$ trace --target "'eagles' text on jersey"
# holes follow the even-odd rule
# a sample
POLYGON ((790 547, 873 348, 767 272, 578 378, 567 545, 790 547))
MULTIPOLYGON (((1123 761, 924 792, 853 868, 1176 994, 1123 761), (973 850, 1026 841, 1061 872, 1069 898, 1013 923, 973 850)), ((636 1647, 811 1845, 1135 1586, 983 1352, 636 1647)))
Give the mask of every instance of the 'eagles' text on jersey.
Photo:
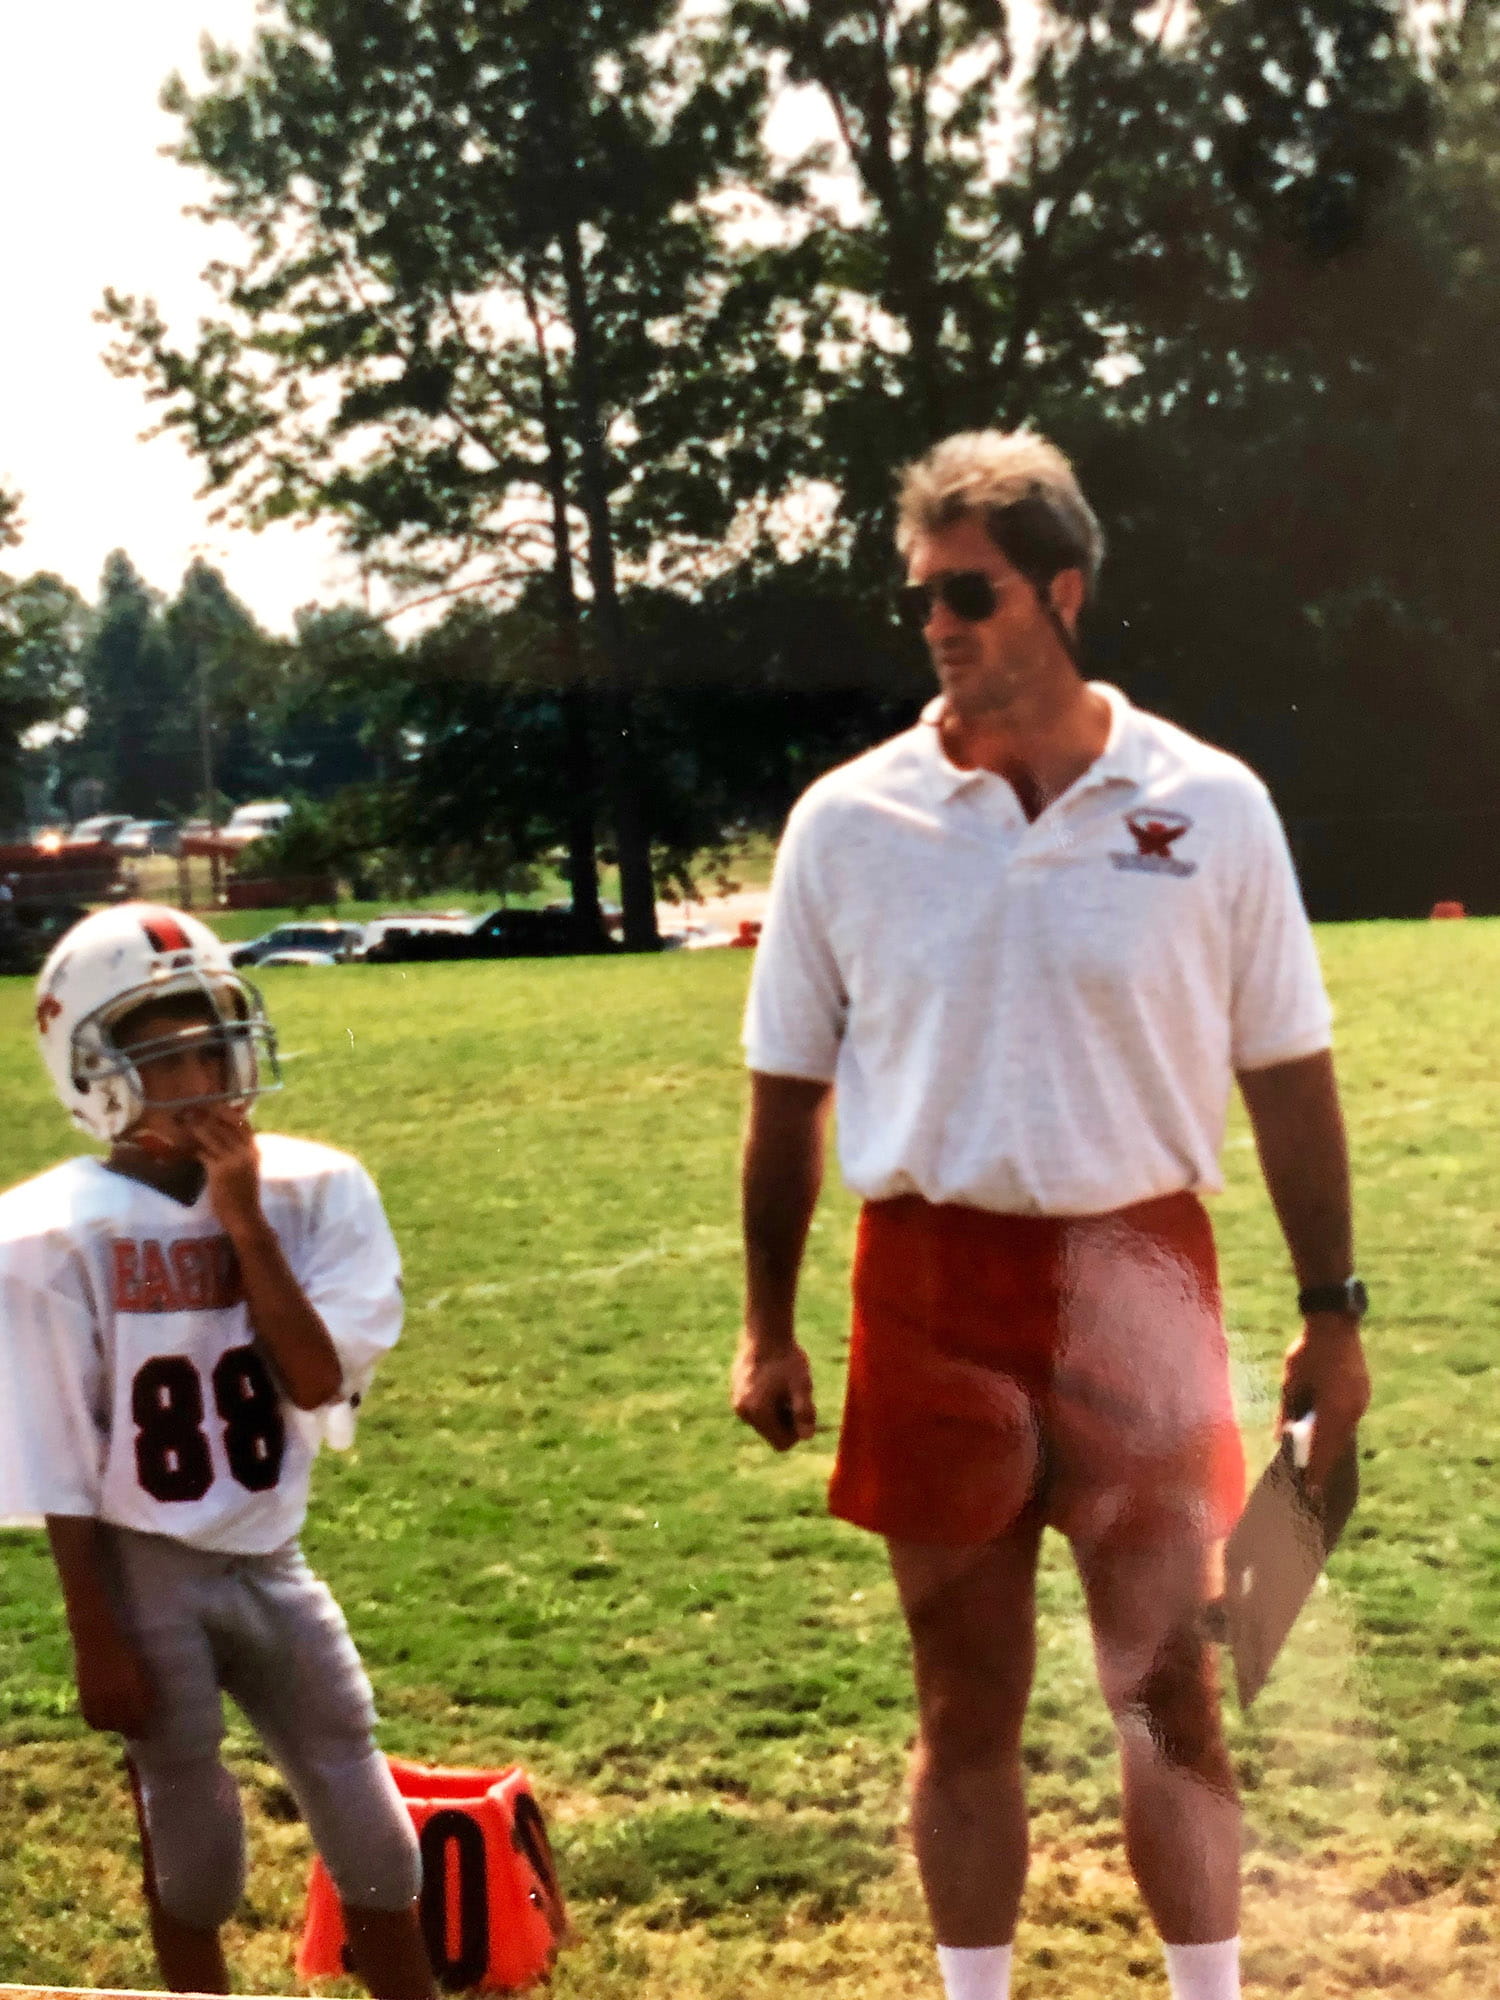
POLYGON ((296 1277, 330 1334, 342 1364, 345 1404, 301 1413, 285 1398, 253 1339, 237 1262, 205 1192, 192 1206, 111 1170, 97 1157, 76 1157, 0 1195, 0 1522, 56 1514, 91 1516, 214 1551, 252 1555, 276 1549, 299 1531, 305 1513, 311 1464, 324 1433, 334 1433, 401 1328, 399 1256, 372 1181, 356 1160, 331 1148, 288 1136, 259 1137, 263 1208, 296 1277))

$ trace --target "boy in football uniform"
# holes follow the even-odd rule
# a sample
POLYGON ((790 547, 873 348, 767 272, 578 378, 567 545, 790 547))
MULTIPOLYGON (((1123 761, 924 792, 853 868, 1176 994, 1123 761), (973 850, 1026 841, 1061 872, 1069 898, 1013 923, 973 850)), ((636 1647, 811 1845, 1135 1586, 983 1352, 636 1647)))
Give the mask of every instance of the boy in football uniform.
POLYGON ((297 1547, 319 1442, 349 1442, 353 1408, 401 1326, 399 1257, 372 1181, 355 1159, 321 1144, 252 1132, 246 1108, 276 1077, 274 1038, 260 1001, 209 929, 182 913, 135 902, 85 918, 60 941, 39 976, 37 1016, 44 1058, 64 1107, 109 1153, 76 1157, 0 1195, 0 1520, 44 1517, 65 1603, 81 1710, 91 1727, 123 1733, 141 1829, 146 1900, 161 1975, 175 1991, 229 1991, 219 1933, 244 1891, 246 1842, 238 1792, 221 1759, 223 1691, 243 1709, 294 1794, 343 1901, 354 1968, 381 2000, 425 2000, 435 1991, 415 1909, 421 1871, 412 1825, 374 1741, 372 1691, 337 1605, 297 1547))

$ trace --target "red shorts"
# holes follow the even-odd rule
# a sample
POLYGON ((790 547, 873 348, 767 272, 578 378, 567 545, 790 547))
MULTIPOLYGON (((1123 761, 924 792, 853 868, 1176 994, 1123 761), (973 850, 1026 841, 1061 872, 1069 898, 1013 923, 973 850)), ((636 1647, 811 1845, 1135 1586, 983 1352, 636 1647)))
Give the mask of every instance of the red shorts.
POLYGON ((829 1499, 834 1514, 887 1537, 968 1546, 994 1538, 1032 1507, 1071 1537, 1088 1542, 1119 1532, 1159 1532, 1169 1518, 1211 1542, 1225 1536, 1244 1504, 1244 1457, 1233 1410, 1212 1230, 1197 1197, 1183 1192, 1103 1215, 1059 1218, 1005 1215, 908 1196, 865 1205, 860 1220, 853 1275, 853 1326, 845 1411, 829 1499))

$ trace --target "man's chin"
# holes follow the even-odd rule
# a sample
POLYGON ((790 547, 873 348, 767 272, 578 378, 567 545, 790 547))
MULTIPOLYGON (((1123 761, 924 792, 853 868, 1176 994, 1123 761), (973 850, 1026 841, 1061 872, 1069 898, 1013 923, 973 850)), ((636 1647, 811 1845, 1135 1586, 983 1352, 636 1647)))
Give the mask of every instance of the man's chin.
POLYGON ((940 690, 947 707, 955 714, 976 719, 1004 705, 1004 691, 998 691, 976 663, 970 662, 940 663, 936 669, 940 690))

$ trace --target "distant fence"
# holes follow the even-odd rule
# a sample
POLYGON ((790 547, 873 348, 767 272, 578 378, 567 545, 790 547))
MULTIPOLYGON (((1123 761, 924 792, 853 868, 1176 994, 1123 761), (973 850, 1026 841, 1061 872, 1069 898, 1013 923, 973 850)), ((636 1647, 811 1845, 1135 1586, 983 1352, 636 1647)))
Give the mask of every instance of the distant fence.
POLYGON ((231 910, 255 910, 273 908, 303 909, 337 903, 339 895, 339 886, 334 876, 300 876, 228 881, 223 894, 224 906, 231 910))
POLYGON ((104 900, 121 885, 121 857, 115 848, 100 842, 80 843, 44 849, 27 842, 0 844, 0 878, 10 881, 16 905, 65 902, 84 904, 104 900))

